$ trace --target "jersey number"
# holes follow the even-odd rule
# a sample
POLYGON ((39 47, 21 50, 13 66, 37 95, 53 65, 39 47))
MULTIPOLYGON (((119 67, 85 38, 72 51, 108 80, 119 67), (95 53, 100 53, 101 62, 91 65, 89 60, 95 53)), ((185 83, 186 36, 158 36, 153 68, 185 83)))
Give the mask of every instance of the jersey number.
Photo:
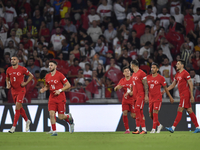
POLYGON ((133 85, 135 85, 135 81, 133 81, 133 85))
POLYGON ((16 77, 13 77, 13 81, 16 81, 16 77))
POLYGON ((51 88, 54 89, 55 89, 55 85, 51 85, 51 88))
POLYGON ((154 88, 154 84, 150 84, 150 88, 153 89, 154 88))

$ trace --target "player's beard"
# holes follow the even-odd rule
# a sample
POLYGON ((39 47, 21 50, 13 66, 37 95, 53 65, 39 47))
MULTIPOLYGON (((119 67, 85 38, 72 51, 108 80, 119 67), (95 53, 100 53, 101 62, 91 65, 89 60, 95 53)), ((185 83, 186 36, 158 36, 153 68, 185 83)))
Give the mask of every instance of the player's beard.
POLYGON ((52 70, 49 71, 52 72, 56 69, 54 67, 52 70))
POLYGON ((12 63, 14 64, 11 63, 12 66, 16 66, 18 64, 16 63, 12 63))

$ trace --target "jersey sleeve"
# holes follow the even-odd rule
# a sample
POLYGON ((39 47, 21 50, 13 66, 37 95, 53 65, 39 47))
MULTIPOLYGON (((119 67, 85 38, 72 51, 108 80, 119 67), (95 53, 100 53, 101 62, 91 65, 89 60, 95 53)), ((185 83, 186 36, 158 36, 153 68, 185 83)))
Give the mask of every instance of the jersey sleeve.
POLYGON ((174 78, 174 80, 178 81, 177 80, 177 72, 174 78))
POLYGON ((64 84, 68 82, 68 81, 66 77, 62 74, 60 74, 60 79, 63 85, 64 84))
POLYGON ((184 75, 184 78, 187 80, 191 79, 190 74, 186 71, 184 75))
POLYGON ((166 86, 166 82, 164 77, 161 76, 161 84, 163 87, 166 86))
POLYGON ((23 68, 23 74, 25 74, 27 76, 29 73, 28 69, 24 67, 23 68))
POLYGON ((122 78, 117 85, 123 85, 123 78, 122 78))
POLYGON ((147 78, 145 72, 142 71, 140 74, 140 79, 142 80, 147 78))

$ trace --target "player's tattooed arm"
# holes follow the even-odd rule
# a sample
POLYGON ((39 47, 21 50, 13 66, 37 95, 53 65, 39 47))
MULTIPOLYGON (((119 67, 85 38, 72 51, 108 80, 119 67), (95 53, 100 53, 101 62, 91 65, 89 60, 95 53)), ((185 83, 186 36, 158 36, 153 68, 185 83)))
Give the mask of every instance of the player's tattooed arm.
POLYGON ((148 86, 147 79, 146 78, 142 80, 143 86, 144 84, 145 96, 148 96, 148 86))
POLYGON ((170 99, 170 102, 173 103, 174 101, 174 100, 171 95, 168 89, 167 88, 166 84, 164 87, 165 92, 166 92, 170 99))
POLYGON ((193 89, 193 83, 191 79, 187 80, 188 83, 190 88, 191 100, 192 104, 194 102, 193 89))

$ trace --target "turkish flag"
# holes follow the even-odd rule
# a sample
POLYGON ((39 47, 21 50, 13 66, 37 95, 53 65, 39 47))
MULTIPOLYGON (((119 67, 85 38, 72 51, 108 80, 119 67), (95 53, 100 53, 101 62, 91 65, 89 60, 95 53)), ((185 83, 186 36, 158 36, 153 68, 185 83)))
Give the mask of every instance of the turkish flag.
POLYGON ((86 87, 86 90, 94 94, 99 94, 97 82, 96 84, 96 80, 93 79, 86 87))
POLYGON ((181 46, 184 42, 184 38, 183 34, 173 31, 171 31, 171 30, 167 33, 166 38, 169 42, 175 46, 175 48, 171 50, 171 53, 176 54, 180 53, 180 48, 181 46))
POLYGON ((186 16, 185 14, 184 20, 186 32, 186 36, 191 30, 194 31, 194 27, 195 27, 194 23, 194 19, 193 16, 192 16, 188 14, 186 16))
POLYGON ((69 69, 68 62, 64 60, 55 59, 55 61, 59 64, 57 66, 57 70, 64 74, 66 76, 68 73, 69 69))
POLYGON ((85 103, 88 99, 88 98, 85 93, 75 92, 69 92, 70 103, 85 103))
POLYGON ((116 84, 120 81, 120 79, 124 77, 122 72, 120 72, 122 71, 114 67, 111 67, 105 74, 105 76, 109 78, 110 80, 116 84))

